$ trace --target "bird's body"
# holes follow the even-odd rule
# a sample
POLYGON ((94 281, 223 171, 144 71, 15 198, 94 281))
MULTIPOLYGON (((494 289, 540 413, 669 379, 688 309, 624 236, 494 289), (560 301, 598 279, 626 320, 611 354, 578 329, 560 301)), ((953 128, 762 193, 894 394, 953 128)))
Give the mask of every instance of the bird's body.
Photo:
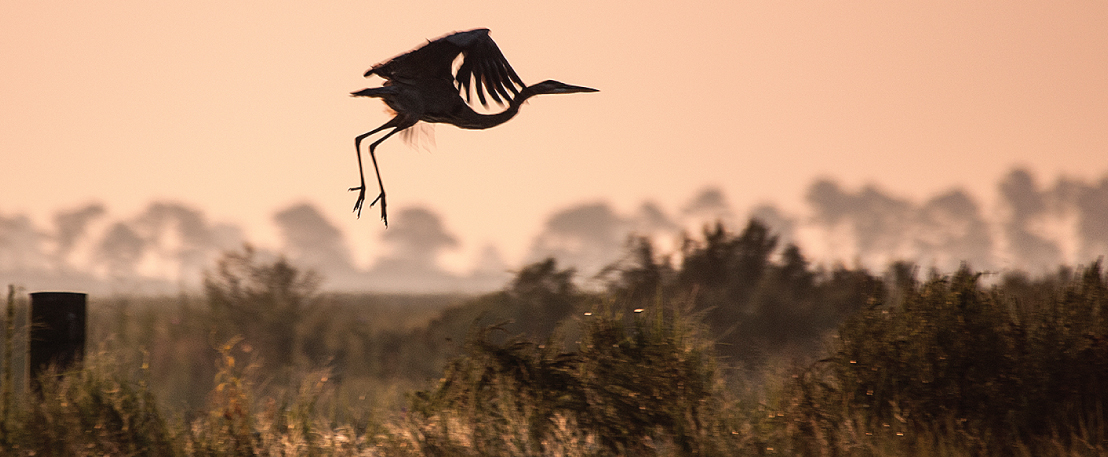
POLYGON ((488 35, 488 29, 477 29, 445 36, 373 67, 365 73, 366 78, 375 74, 386 80, 382 87, 364 89, 351 95, 380 98, 397 114, 384 125, 356 137, 355 141, 361 178, 361 186, 350 189, 361 191, 353 210, 360 215, 365 193, 364 173, 362 169, 360 144, 366 137, 386 129, 393 129, 370 145, 369 149, 382 193, 369 206, 380 200, 383 221, 387 227, 385 195, 374 153, 375 147, 389 137, 420 122, 451 124, 464 129, 485 129, 504 123, 516 115, 524 101, 534 95, 558 93, 595 92, 595 89, 570 85, 550 80, 526 87, 488 35), (486 94, 496 102, 508 105, 504 111, 494 114, 477 113, 469 104, 474 92, 482 105, 487 106, 486 94), (459 54, 465 55, 455 74, 452 70, 453 63, 459 54))

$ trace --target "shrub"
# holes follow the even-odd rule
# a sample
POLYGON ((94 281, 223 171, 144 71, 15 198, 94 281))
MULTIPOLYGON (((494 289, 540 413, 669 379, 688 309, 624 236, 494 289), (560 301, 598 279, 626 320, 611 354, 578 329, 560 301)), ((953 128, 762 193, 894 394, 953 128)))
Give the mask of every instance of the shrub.
POLYGON ((393 450, 436 455, 548 455, 555 454, 594 455, 689 455, 710 453, 732 435, 721 432, 725 427, 718 419, 718 379, 706 345, 685 319, 660 311, 638 314, 629 327, 622 318, 598 312, 581 320, 583 338, 571 349, 562 348, 553 338, 542 344, 516 337, 498 340, 491 335, 503 329, 495 325, 473 333, 465 345, 463 354, 450 362, 436 388, 413 395, 410 419, 391 435, 393 450))
POLYGON ((814 448, 827 443, 848 442, 860 429, 871 433, 891 428, 923 440, 959 438, 972 452, 1012 453, 1011 443, 1089 436, 1090 426, 1105 424, 1103 406, 1108 395, 1108 297, 1105 279, 1097 262, 1042 303, 1014 303, 1001 287, 982 288, 979 275, 964 268, 950 277, 936 277, 923 284, 904 283, 900 303, 876 302, 841 325, 832 355, 796 379, 790 408, 798 435, 816 441, 800 447, 814 448))
POLYGON ((173 443, 174 436, 146 385, 144 373, 132 373, 127 364, 102 351, 85 359, 83 369, 60 374, 50 369, 43 373, 38 384, 41 390, 30 394, 38 397, 29 403, 28 409, 17 411, 15 423, 10 425, 3 444, 7 446, 4 455, 26 454, 65 455, 174 455, 178 452, 173 443))
POLYGON ((259 261, 253 249, 248 244, 242 252, 227 252, 218 262, 216 269, 205 273, 204 288, 217 338, 224 340, 241 334, 248 348, 256 348, 268 366, 279 368, 293 365, 298 348, 299 329, 297 324, 314 309, 314 296, 318 286, 319 279, 313 272, 302 272, 290 264, 282 257, 271 263, 259 261))

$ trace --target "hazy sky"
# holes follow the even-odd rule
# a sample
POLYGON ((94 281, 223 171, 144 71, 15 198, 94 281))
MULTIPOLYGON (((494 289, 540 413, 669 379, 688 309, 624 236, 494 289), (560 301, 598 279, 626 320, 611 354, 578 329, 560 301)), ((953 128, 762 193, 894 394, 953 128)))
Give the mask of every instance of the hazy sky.
POLYGON ((358 183, 352 138, 388 120, 380 101, 348 97, 349 92, 381 83, 360 76, 372 65, 452 31, 486 26, 525 83, 552 79, 601 89, 599 93, 535 97, 513 121, 489 131, 468 131, 438 125, 430 153, 391 138, 378 150, 392 215, 419 204, 435 210, 463 244, 459 257, 475 253, 486 243, 499 243, 511 261, 518 260, 551 212, 580 202, 606 200, 627 212, 647 198, 674 212, 705 185, 718 185, 738 209, 769 201, 799 211, 806 187, 822 175, 854 188, 872 182, 893 194, 922 198, 958 185, 989 202, 1000 177, 1014 166, 1027 166, 1047 181, 1063 174, 1089 180, 1108 172, 1108 2, 820 1, 616 2, 241 2, 189 1, 36 2, 5 1, 0 25, 0 214, 27 213, 45 225, 54 211, 100 200, 116 215, 131 215, 154 199, 171 199, 202 208, 211 219, 242 224, 254 240, 276 240, 273 213, 297 202, 310 201, 347 233, 361 261, 370 258, 383 230, 375 207, 356 220, 350 212, 356 196, 345 189, 358 183))

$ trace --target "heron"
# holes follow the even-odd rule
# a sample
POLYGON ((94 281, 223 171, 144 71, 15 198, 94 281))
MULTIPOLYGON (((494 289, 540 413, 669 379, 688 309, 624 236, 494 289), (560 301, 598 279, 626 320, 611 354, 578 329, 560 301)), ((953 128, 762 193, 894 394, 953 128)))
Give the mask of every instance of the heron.
POLYGON ((381 87, 364 89, 351 93, 352 96, 380 98, 396 114, 388 122, 355 138, 361 184, 348 190, 360 192, 353 211, 360 217, 365 198, 366 188, 362 162, 361 143, 367 137, 387 129, 392 129, 370 144, 369 151, 381 193, 368 206, 380 203, 382 221, 387 229, 386 195, 375 155, 375 148, 388 138, 421 122, 450 124, 465 129, 487 129, 501 124, 516 116, 523 102, 536 95, 592 92, 596 89, 549 80, 528 86, 523 83, 489 35, 490 30, 483 28, 449 34, 374 66, 365 73, 365 77, 376 75, 386 80, 381 87), (483 107, 488 108, 487 96, 506 109, 498 113, 486 114, 475 111, 471 105, 473 92, 483 107), (459 55, 464 57, 455 71, 453 66, 459 55))

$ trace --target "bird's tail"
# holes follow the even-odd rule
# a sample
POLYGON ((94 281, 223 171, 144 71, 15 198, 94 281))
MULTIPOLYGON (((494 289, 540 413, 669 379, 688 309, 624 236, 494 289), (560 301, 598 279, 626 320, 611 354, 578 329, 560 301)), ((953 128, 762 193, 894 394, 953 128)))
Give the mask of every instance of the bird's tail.
POLYGON ((368 88, 358 91, 350 93, 352 96, 375 97, 382 97, 388 95, 392 95, 396 93, 396 89, 394 87, 386 86, 385 87, 373 88, 368 88))

